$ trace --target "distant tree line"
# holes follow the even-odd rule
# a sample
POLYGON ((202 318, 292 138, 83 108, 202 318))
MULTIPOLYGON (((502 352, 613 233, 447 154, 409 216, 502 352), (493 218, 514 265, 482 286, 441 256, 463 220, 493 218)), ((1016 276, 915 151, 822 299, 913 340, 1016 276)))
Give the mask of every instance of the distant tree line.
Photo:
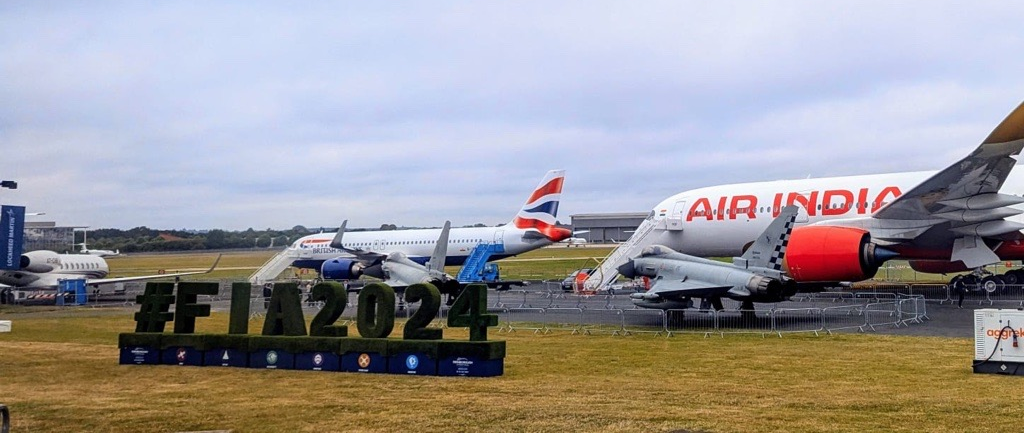
MULTIPOLYGON (((336 227, 310 230, 300 224, 288 230, 256 230, 252 228, 242 231, 231 231, 216 229, 206 231, 188 230, 163 230, 151 229, 143 226, 127 230, 115 229, 97 229, 88 231, 87 244, 90 249, 119 250, 123 253, 144 252, 205 250, 284 247, 304 236, 322 231, 332 233, 337 231, 336 227)), ((378 230, 391 230, 408 229, 411 227, 399 227, 393 224, 383 224, 378 230)), ((349 231, 362 231, 371 229, 350 228, 349 231)), ((479 223, 468 227, 485 227, 479 223)), ((76 242, 81 242, 80 235, 76 235, 76 242)))

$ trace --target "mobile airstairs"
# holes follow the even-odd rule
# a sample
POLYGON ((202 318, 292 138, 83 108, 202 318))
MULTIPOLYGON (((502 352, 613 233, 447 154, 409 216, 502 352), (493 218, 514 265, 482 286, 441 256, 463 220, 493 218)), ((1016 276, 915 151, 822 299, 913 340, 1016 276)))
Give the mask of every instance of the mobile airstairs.
POLYGON ((487 281, 493 281, 497 276, 484 271, 490 257, 494 254, 504 253, 504 245, 500 243, 480 243, 475 247, 466 260, 456 277, 460 283, 487 281))
POLYGON ((311 252, 301 250, 297 248, 289 247, 271 258, 249 277, 250 284, 261 285, 265 283, 273 281, 279 275, 289 267, 290 267, 295 260, 305 258, 311 258, 311 252))
POLYGON ((592 271, 581 287, 577 287, 575 291, 585 291, 589 292, 605 290, 615 281, 619 274, 617 268, 629 260, 638 256, 645 247, 649 246, 656 237, 651 235, 666 231, 666 220, 647 219, 641 224, 627 241, 619 245, 592 271))

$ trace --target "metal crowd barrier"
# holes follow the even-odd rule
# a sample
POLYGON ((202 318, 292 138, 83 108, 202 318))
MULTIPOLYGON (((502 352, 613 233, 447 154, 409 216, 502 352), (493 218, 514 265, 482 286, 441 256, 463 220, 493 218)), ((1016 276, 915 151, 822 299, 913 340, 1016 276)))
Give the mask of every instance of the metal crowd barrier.
POLYGON ((665 329, 666 314, 664 310, 646 309, 622 309, 624 326, 623 336, 638 333, 652 333, 659 336, 665 329))
POLYGON ((863 307, 858 305, 848 306, 828 307, 822 309, 822 315, 825 331, 830 334, 834 331, 856 329, 862 333, 866 325, 863 312, 863 307))
POLYGON ((499 325, 503 324, 507 325, 503 328, 499 328, 499 332, 503 329, 508 332, 515 332, 519 330, 532 330, 535 334, 545 332, 546 327, 538 322, 528 322, 515 319, 518 314, 543 314, 544 310, 539 308, 519 309, 508 308, 503 310, 499 317, 499 325))
POLYGON ((772 310, 772 314, 774 331, 780 335, 784 333, 812 332, 817 336, 819 333, 824 331, 824 316, 820 308, 784 308, 772 310))
POLYGON ((613 335, 625 335, 626 331, 625 326, 623 310, 619 309, 591 309, 591 310, 581 310, 581 325, 582 333, 588 335, 598 333, 609 333, 613 335))
POLYGON ((549 308, 505 308, 499 315, 499 331, 515 332, 525 330, 541 333, 564 331, 574 334, 595 334, 628 335, 642 333, 671 336, 681 333, 697 333, 706 336, 732 334, 759 334, 764 337, 770 334, 780 336, 795 333, 830 333, 846 330, 862 332, 882 326, 898 327, 927 320, 927 300, 921 295, 904 295, 870 293, 860 296, 863 300, 881 301, 855 305, 841 305, 824 308, 811 307, 801 308, 776 308, 752 311, 726 310, 719 311, 694 309, 675 310, 553 307, 549 308))
POLYGON ((889 303, 877 303, 867 304, 864 309, 865 325, 874 332, 876 326, 888 326, 899 327, 902 323, 901 315, 898 309, 899 305, 895 302, 889 303))
POLYGON ((573 334, 582 332, 583 322, 583 309, 579 308, 548 308, 546 309, 540 309, 543 318, 543 327, 544 333, 549 333, 552 331, 569 331, 573 334))

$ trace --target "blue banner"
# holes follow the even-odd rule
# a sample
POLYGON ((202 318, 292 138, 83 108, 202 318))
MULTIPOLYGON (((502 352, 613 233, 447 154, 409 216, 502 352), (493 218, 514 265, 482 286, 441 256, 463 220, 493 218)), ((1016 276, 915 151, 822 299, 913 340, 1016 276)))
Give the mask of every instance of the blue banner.
POLYGON ((25 211, 25 207, 21 206, 10 206, 4 205, 0 210, 0 269, 12 270, 16 270, 20 269, 20 260, 23 249, 23 242, 25 211))

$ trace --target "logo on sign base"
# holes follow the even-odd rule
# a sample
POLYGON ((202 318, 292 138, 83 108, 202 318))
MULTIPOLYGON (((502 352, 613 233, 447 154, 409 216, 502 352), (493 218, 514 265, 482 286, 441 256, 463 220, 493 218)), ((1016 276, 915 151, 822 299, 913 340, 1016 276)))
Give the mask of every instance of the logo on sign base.
POLYGON ((323 365, 324 360, 323 355, 319 353, 316 353, 313 358, 313 361, 314 365, 318 367, 323 365))
POLYGON ((418 357, 415 355, 410 355, 406 358, 405 363, 406 367, 411 370, 415 370, 418 367, 419 363, 418 357))
POLYGON ((278 359, 278 354, 274 351, 272 350, 267 353, 266 357, 266 361, 268 365, 273 365, 277 363, 278 359))
POLYGON ((369 355, 365 353, 362 353, 358 358, 357 362, 358 362, 359 367, 364 369, 368 368, 371 362, 371 359, 369 355))
POLYGON ((178 348, 177 351, 176 355, 178 362, 184 362, 186 358, 186 349, 184 348, 178 348))

